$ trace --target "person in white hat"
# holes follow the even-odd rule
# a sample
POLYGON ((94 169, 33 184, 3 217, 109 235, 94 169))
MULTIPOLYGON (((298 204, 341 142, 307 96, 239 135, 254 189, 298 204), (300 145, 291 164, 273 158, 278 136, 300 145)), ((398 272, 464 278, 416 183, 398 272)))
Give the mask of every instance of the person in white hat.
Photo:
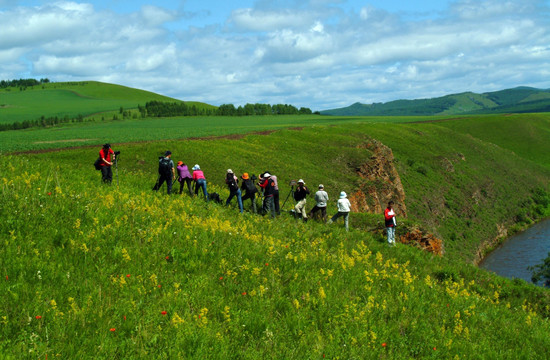
POLYGON ((303 221, 307 223, 308 216, 307 218, 306 203, 307 199, 306 198, 310 193, 309 189, 305 185, 304 180, 300 179, 297 183, 297 187, 294 193, 294 198, 296 202, 295 209, 295 214, 301 214, 303 221))
POLYGON ((329 199, 328 194, 324 189, 324 185, 320 184, 318 188, 319 188, 315 195, 316 204, 309 213, 310 217, 314 216, 318 212, 316 211, 321 211, 321 217, 324 223, 325 221, 326 223, 326 212, 327 202, 329 199))
POLYGON ((329 224, 334 222, 335 221, 340 217, 344 217, 344 220, 346 231, 349 231, 349 224, 348 226, 349 220, 349 213, 351 209, 351 205, 348 199, 347 200, 347 195, 343 190, 340 194, 339 199, 337 202, 338 211, 328 222, 329 224))

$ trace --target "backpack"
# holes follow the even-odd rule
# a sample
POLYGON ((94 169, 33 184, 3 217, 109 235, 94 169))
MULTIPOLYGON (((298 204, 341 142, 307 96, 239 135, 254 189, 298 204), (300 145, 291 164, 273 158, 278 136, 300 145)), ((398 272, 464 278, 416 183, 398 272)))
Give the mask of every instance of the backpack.
POLYGON ((252 180, 248 179, 249 180, 244 180, 245 188, 247 192, 248 193, 253 194, 258 192, 258 191, 254 184, 252 180))
POLYGON ((99 158, 94 162, 94 166, 96 170, 101 170, 102 166, 101 167, 102 159, 101 157, 97 157, 99 158))
POLYGON ((162 157, 159 161, 159 167, 158 171, 160 175, 162 175, 166 177, 171 177, 172 173, 171 159, 164 157, 162 157))
POLYGON ((238 190, 239 188, 237 182, 236 183, 235 179, 231 179, 228 184, 229 189, 233 192, 238 190))

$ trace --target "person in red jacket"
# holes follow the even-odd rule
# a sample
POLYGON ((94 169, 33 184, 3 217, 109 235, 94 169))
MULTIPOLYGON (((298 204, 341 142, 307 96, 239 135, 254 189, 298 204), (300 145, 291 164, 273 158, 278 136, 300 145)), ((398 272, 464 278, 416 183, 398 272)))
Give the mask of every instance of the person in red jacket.
POLYGON ((103 145, 103 148, 99 152, 99 156, 101 159, 101 164, 100 162, 102 177, 102 182, 110 184, 112 181, 113 176, 112 171, 112 165, 115 158, 114 152, 111 148, 110 144, 107 143, 103 145))
POLYGON ((395 246, 395 229, 396 225, 395 214, 393 207, 394 203, 393 201, 389 201, 387 208, 386 208, 384 213, 385 219, 385 223, 387 234, 387 240, 389 245, 395 246))

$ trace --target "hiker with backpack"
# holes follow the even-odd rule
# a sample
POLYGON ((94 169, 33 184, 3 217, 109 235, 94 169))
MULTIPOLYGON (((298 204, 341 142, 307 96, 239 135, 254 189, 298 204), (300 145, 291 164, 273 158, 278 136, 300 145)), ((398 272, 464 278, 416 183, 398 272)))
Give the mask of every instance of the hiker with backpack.
POLYGON ((171 193, 173 181, 176 179, 175 173, 174 164, 171 158, 172 153, 168 149, 165 153, 164 157, 159 157, 159 169, 158 167, 159 177, 157 182, 153 188, 154 191, 158 191, 165 181, 166 182, 167 188, 167 194, 170 195, 171 193))
POLYGON ((230 194, 226 201, 225 205, 227 206, 231 202, 232 198, 236 196, 239 207, 241 213, 243 213, 242 193, 239 187, 238 183, 238 179, 235 175, 231 169, 227 169, 225 182, 229 188, 230 194))
POLYGON ((256 195, 254 194, 258 193, 258 191, 253 181, 250 177, 248 173, 244 173, 241 177, 242 181, 241 190, 244 191, 244 196, 242 196, 242 199, 243 203, 246 199, 251 199, 253 212, 256 214, 257 212, 256 205, 256 200, 255 202, 256 195))
POLYGON ((180 183, 180 187, 179 194, 182 194, 183 190, 184 184, 186 184, 188 189, 189 194, 192 198, 193 192, 191 188, 191 184, 193 180, 192 176, 190 173, 187 165, 181 161, 178 161, 177 172, 178 170, 178 182, 180 183))
POLYGON ((195 195, 198 195, 198 191, 201 187, 206 201, 208 202, 209 199, 207 191, 206 180, 203 172, 198 164, 197 164, 192 167, 193 173, 193 179, 195 182, 195 195))

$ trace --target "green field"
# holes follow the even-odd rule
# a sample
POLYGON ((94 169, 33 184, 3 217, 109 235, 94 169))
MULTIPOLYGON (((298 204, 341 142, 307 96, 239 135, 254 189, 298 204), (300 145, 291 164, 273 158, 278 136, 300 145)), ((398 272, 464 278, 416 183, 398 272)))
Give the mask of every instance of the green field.
MULTIPOLYGON (((0 183, 0 276, 0 354, 6 359, 27 358, 279 359, 368 358, 395 359, 545 359, 550 343, 550 293, 525 281, 501 279, 470 264, 485 251, 485 243, 550 215, 550 169, 545 136, 550 130, 550 114, 476 117, 446 118, 329 117, 315 116, 168 118, 76 123, 45 129, 1 132, 0 183), (313 191, 322 182, 330 195, 328 215, 335 214, 337 194, 345 190, 355 202, 363 198, 370 211, 351 213, 351 231, 346 232, 341 223, 329 225, 314 221, 304 223, 291 217, 292 200, 286 203, 281 216, 273 220, 250 213, 248 200, 245 213, 240 215, 234 201, 228 208, 183 194, 170 196, 150 191, 157 177, 158 156, 170 148, 176 161, 202 165, 210 191, 229 196, 223 179, 227 168, 256 175, 266 170, 278 175, 282 204, 290 190, 290 180, 302 178, 313 191), (393 249, 385 244, 382 217, 375 205, 396 197, 397 176, 403 185, 404 197, 397 206, 407 212, 408 219, 398 213, 398 236, 414 228, 433 233, 444 242, 445 252, 441 257, 402 243, 393 249), (121 152, 113 186, 102 185, 93 164, 102 143, 109 141, 121 152), (87 147, 61 149, 81 144, 87 147), (85 142, 63 140, 94 139, 85 142)), ((308 197, 308 210, 315 202, 308 197)))

